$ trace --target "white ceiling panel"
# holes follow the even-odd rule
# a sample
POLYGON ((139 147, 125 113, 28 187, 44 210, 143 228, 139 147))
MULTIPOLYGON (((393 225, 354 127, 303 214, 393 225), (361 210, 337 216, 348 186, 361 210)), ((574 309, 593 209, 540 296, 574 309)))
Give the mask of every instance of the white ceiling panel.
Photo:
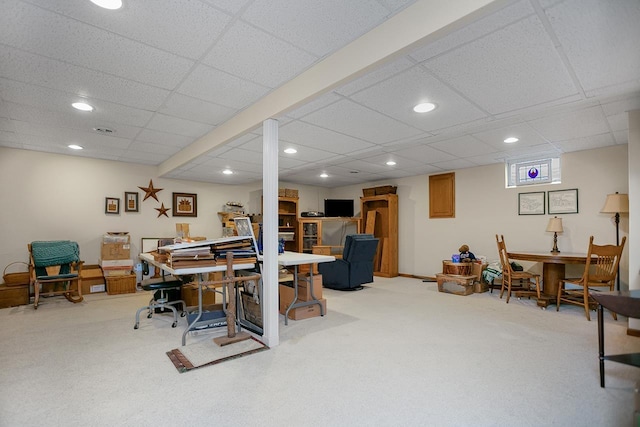
POLYGON ((425 65, 443 81, 462 93, 491 114, 499 114, 508 111, 542 104, 575 94, 577 90, 551 40, 537 16, 532 16, 426 62, 425 65))
POLYGON ((440 82, 421 67, 417 66, 405 71, 368 89, 362 91, 352 96, 354 100, 374 110, 385 114, 407 124, 425 131, 431 131, 450 127, 455 125, 480 119, 488 115, 440 82), (424 102, 431 102, 436 104, 437 108, 430 113, 422 114, 413 111, 413 106, 424 102))
POLYGON ((298 0, 294 2, 286 0, 272 0, 268 2, 260 1, 253 2, 243 15, 243 19, 252 24, 284 40, 288 40, 305 50, 316 56, 321 57, 343 46, 345 40, 352 40, 383 22, 389 16, 389 11, 375 0, 361 0, 356 2, 339 0, 325 0, 321 2, 314 0, 298 0))
POLYGON ((268 88, 207 66, 199 65, 179 87, 178 92, 189 96, 232 108, 241 109, 254 102, 268 92, 268 88))
POLYGON ((228 73, 267 87, 274 88, 290 79, 319 59, 309 54, 304 51, 261 30, 237 20, 233 25, 214 46, 203 60, 205 64, 228 73), (245 43, 245 48, 238 52, 237 46, 245 43))
POLYGON ((546 10, 549 21, 563 48, 585 91, 610 86, 613 81, 618 83, 632 81, 637 83, 640 76, 640 50, 637 45, 640 38, 640 0, 618 0, 612 1, 590 0, 568 0, 546 10))
POLYGON ((304 121, 358 138, 376 143, 383 143, 420 134, 419 130, 364 107, 348 100, 342 100, 310 114, 304 117, 304 121))
MULTIPOLYGON (((279 172, 286 183, 330 187, 375 182, 466 167, 560 155, 564 152, 628 143, 628 110, 640 108, 640 25, 640 3, 636 0, 506 0, 499 10, 444 30, 445 37, 425 37, 425 44, 398 52, 390 62, 347 69, 359 55, 338 61, 321 75, 347 75, 344 85, 317 87, 315 97, 297 90, 314 89, 314 84, 281 86, 298 74, 319 75, 318 60, 344 47, 383 22, 389 30, 381 37, 369 33, 359 48, 366 55, 405 33, 396 14, 407 7, 402 17, 432 18, 430 3, 401 0, 314 1, 310 0, 149 0, 125 1, 122 10, 106 11, 88 1, 46 0, 3 0, 0 15, 0 146, 158 166, 207 133, 207 141, 216 141, 217 133, 237 114, 252 115, 257 109, 244 110, 266 95, 294 100, 279 117, 279 172), (417 115, 410 109, 426 97, 439 106, 432 114, 417 115), (70 103, 85 99, 96 108, 90 114, 72 110, 70 103), (514 133, 521 141, 508 147, 502 140, 514 133), (93 131, 97 126, 115 130, 111 137, 93 131), (66 147, 71 142, 87 147, 73 153, 66 147), (290 144, 299 150, 294 156, 281 151, 290 144), (333 172, 329 179, 318 178, 323 169, 333 172), (394 168, 383 164, 390 158, 398 162, 394 168)), ((262 180, 262 128, 249 119, 247 129, 235 129, 231 141, 203 155, 192 157, 162 177, 229 184, 245 184, 262 180), (237 171, 232 176, 220 173, 227 166, 237 171)))

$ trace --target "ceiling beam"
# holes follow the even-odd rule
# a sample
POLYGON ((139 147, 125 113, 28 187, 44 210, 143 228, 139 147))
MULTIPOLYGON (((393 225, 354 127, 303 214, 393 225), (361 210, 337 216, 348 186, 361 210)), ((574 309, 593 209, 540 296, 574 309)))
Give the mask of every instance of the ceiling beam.
POLYGON ((265 120, 288 112, 345 83, 377 68, 383 64, 409 52, 421 44, 436 40, 503 6, 507 0, 419 0, 383 23, 276 89, 180 151, 159 165, 159 175, 162 176, 188 163, 199 156, 231 141, 256 128, 265 120))

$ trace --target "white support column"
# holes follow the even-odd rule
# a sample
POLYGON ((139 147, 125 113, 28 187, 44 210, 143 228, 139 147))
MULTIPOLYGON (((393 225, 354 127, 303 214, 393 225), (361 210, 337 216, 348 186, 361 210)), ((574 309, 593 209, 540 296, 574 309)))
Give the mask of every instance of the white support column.
POLYGON ((279 313, 278 290, 278 120, 268 119, 263 122, 263 251, 263 294, 262 298, 263 310, 263 338, 267 346, 274 347, 279 344, 279 313))
MULTIPOLYGON (((628 111, 629 132, 628 138, 629 202, 629 210, 628 251, 629 267, 628 282, 629 290, 640 290, 640 233, 638 229, 640 226, 640 169, 636 166, 640 164, 640 110, 628 111)), ((629 318, 629 328, 640 332, 640 319, 629 318)))

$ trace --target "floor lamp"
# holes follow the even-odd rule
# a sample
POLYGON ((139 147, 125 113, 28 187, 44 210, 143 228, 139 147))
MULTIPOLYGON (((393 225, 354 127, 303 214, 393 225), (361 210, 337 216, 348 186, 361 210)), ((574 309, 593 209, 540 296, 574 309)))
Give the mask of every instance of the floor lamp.
MULTIPOLYGON (((617 192, 614 194, 608 194, 604 206, 601 211, 601 213, 615 213, 616 235, 616 246, 619 246, 619 229, 620 213, 629 213, 629 203, 628 194, 620 194, 617 192)), ((620 268, 618 263, 618 268, 616 282, 616 290, 620 291, 620 268)))

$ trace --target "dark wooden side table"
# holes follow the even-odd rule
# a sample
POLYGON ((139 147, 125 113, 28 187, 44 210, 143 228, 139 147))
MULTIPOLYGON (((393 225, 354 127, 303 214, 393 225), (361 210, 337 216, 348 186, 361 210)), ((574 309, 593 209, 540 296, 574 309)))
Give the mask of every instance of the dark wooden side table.
POLYGON ((598 322, 599 356, 600 382, 601 387, 605 388, 604 371, 604 361, 609 360, 633 366, 640 367, 640 353, 636 353, 609 355, 604 355, 604 324, 603 313, 605 308, 623 316, 634 318, 640 318, 640 290, 632 290, 628 291, 592 292, 590 294, 598 303, 598 322))

